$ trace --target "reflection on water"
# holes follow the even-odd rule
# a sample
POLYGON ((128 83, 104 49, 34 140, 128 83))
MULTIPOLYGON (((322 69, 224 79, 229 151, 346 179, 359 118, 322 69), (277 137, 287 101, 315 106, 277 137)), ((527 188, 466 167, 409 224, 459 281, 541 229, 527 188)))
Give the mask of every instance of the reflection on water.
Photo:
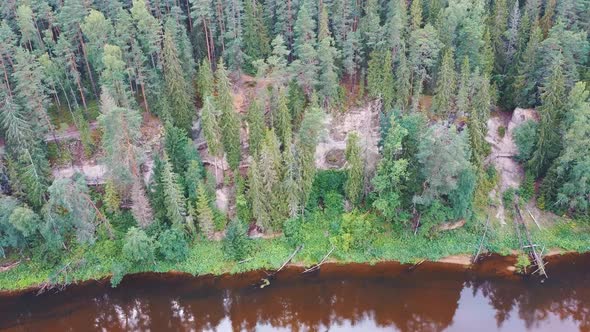
POLYGON ((288 271, 269 287, 262 290, 249 286, 260 277, 260 273, 250 273, 239 277, 205 278, 194 279, 183 277, 128 277, 116 290, 97 284, 73 288, 59 294, 38 296, 30 295, 0 299, 0 329, 15 331, 198 331, 206 330, 227 331, 351 331, 395 330, 400 331, 548 331, 590 331, 590 256, 581 256, 554 264, 550 274, 551 278, 542 283, 538 279, 510 280, 496 277, 497 272, 506 267, 506 259, 495 258, 484 264, 478 273, 425 264, 412 272, 403 266, 388 264, 371 266, 326 267, 319 275, 303 277, 296 271, 288 271))

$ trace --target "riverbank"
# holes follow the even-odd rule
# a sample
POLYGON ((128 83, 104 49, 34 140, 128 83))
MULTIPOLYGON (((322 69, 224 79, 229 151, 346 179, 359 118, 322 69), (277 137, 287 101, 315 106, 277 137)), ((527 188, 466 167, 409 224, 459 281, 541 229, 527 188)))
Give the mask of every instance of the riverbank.
MULTIPOLYGON (((0 263, 0 267, 20 260, 19 264, 6 271, 0 273, 0 292, 5 294, 55 285, 65 285, 93 280, 110 280, 115 286, 125 275, 144 272, 167 273, 173 271, 193 276, 214 275, 232 275, 257 270, 276 271, 295 250, 292 238, 282 236, 268 239, 252 239, 248 259, 238 262, 227 256, 220 241, 195 240, 190 246, 184 260, 171 262, 158 257, 152 262, 140 265, 126 265, 122 252, 123 241, 119 239, 111 240, 103 238, 90 246, 73 247, 55 263, 42 252, 27 253, 28 259, 12 255, 0 263)), ((480 245, 482 229, 476 224, 469 224, 464 227, 432 236, 378 226, 369 245, 363 250, 348 250, 337 248, 328 258, 329 263, 346 264, 358 263, 372 265, 384 262, 394 262, 411 265, 422 264, 426 261, 467 266, 480 245)), ((531 228, 531 235, 537 244, 549 249, 544 253, 557 254, 568 252, 586 253, 590 251, 590 231, 584 222, 563 221, 550 227, 542 228, 531 228)), ((308 267, 321 261, 334 246, 323 227, 319 226, 298 237, 303 249, 294 256, 291 265, 300 268, 308 267)), ((483 252, 515 257, 519 244, 512 227, 495 227, 488 230, 483 252)))

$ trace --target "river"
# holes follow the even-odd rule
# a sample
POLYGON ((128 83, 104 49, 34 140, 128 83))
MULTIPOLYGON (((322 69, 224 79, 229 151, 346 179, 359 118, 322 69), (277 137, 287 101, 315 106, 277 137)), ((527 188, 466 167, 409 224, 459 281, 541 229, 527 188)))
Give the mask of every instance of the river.
POLYGON ((590 331, 590 255, 570 256, 551 259, 548 266, 549 279, 545 280, 535 277, 513 277, 506 269, 515 259, 496 256, 489 257, 472 269, 437 263, 423 263, 413 268, 395 263, 337 265, 324 265, 319 273, 301 275, 301 269, 293 267, 283 271, 264 290, 253 285, 265 274, 261 271, 237 275, 194 277, 178 274, 141 274, 126 277, 118 287, 113 289, 104 281, 72 286, 61 292, 47 292, 38 296, 34 292, 0 297, 0 330, 13 331, 249 331, 475 331, 590 331))

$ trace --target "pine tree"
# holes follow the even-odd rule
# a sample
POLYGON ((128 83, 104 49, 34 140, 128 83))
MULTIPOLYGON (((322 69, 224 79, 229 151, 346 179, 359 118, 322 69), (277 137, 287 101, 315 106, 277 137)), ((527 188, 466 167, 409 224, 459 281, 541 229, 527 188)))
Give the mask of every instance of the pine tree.
POLYGON ((29 51, 33 51, 33 46, 43 48, 43 43, 34 22, 34 14, 32 8, 28 5, 22 4, 18 6, 16 13, 16 22, 21 35, 21 45, 27 47, 29 51))
POLYGON ((210 238, 214 235, 214 217, 213 212, 211 208, 209 198, 205 190, 205 184, 198 185, 198 196, 196 204, 197 218, 199 227, 201 231, 205 237, 210 238))
POLYGON ((221 111, 220 119, 221 129, 221 137, 228 163, 232 169, 236 170, 239 165, 241 152, 240 135, 240 119, 238 113, 233 110, 233 101, 231 91, 231 87, 227 71, 224 66, 223 59, 220 59, 215 73, 216 81, 217 98, 216 101, 217 108, 221 111))
POLYGON ((346 196, 353 205, 358 204, 362 197, 364 177, 364 163, 358 134, 355 132, 348 134, 345 153, 347 166, 347 179, 345 187, 346 196))
POLYGON ((100 81, 103 89, 107 88, 117 104, 122 107, 128 108, 132 107, 131 101, 132 99, 127 89, 128 87, 126 75, 126 65, 123 59, 121 49, 117 46, 106 44, 103 51, 102 62, 104 69, 100 78, 100 81))
POLYGON ((138 112, 128 109, 117 107, 115 102, 104 88, 101 98, 101 113, 98 119, 101 128, 103 132, 102 143, 102 148, 104 152, 103 162, 107 165, 107 177, 111 179, 117 185, 119 192, 123 198, 127 197, 135 179, 139 176, 139 166, 143 158, 143 152, 140 146, 140 142, 141 135, 140 128, 142 119, 138 112))
POLYGON ((413 103, 413 109, 416 110, 419 103, 419 97, 422 93, 423 85, 424 81, 430 78, 430 70, 436 63, 441 45, 441 42, 438 40, 436 31, 431 25, 427 25, 423 28, 412 31, 410 41, 410 48, 409 63, 412 69, 413 103))
POLYGON ((23 107, 25 112, 33 129, 44 135, 49 132, 55 137, 54 129, 46 110, 47 109, 48 101, 43 82, 43 71, 38 62, 30 52, 20 48, 15 55, 14 70, 13 77, 16 83, 13 91, 23 107))
POLYGON ((109 44, 109 40, 113 33, 113 27, 109 19, 105 18, 104 14, 97 10, 91 9, 81 25, 81 30, 88 41, 87 46, 88 58, 93 68, 99 73, 103 71, 103 51, 106 44, 109 44))
POLYGON ((131 9, 130 10, 133 20, 137 28, 137 39, 142 47, 144 52, 150 59, 153 68, 156 68, 161 56, 160 45, 163 36, 162 29, 160 22, 154 17, 152 15, 146 6, 146 2, 142 0, 133 0, 131 9))
POLYGON ((448 116, 453 106, 453 98, 455 94, 456 84, 456 74, 454 68, 453 49, 447 49, 444 54, 441 66, 440 67, 434 96, 432 105, 434 112, 444 116, 448 116))
POLYGON ((257 69, 257 75, 261 77, 267 77, 280 86, 284 85, 290 78, 287 70, 289 51, 285 46, 285 42, 282 36, 278 35, 272 42, 272 55, 268 57, 265 61, 261 59, 253 62, 253 64, 257 69))
POLYGON ((193 109, 193 105, 189 82, 186 81, 180 61, 175 43, 173 32, 167 29, 164 34, 162 52, 164 65, 163 67, 167 100, 170 107, 171 114, 170 115, 175 125, 188 131, 192 128, 192 123, 195 113, 193 109))
POLYGON ((250 155, 256 157, 263 139, 266 126, 264 116, 264 110, 262 105, 260 101, 256 98, 251 103, 248 108, 247 119, 249 139, 249 149, 250 155))

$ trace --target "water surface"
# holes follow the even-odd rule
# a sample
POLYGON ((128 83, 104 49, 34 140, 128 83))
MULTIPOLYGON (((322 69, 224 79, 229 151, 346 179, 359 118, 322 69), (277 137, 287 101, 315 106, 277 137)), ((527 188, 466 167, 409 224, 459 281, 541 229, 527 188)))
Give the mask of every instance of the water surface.
POLYGON ((262 290, 253 285, 265 274, 259 271, 236 276, 208 277, 195 278, 181 275, 144 274, 127 277, 115 290, 103 282, 71 287, 59 293, 46 293, 37 297, 34 293, 0 298, 0 330, 17 331, 292 331, 556 331, 590 331, 590 256, 585 255, 552 261, 548 267, 549 279, 543 282, 537 278, 508 278, 506 267, 514 262, 512 258, 493 257, 471 270, 441 264, 425 263, 413 269, 394 263, 343 266, 325 265, 320 273, 304 277, 294 268, 282 271, 269 287, 262 290))

